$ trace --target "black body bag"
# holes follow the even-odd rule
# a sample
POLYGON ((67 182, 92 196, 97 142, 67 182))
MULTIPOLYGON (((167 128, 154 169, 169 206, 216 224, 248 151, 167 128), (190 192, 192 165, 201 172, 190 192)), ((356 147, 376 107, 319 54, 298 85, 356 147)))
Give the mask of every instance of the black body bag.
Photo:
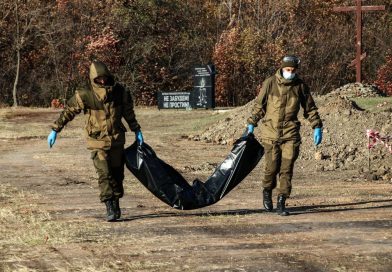
POLYGON ((264 154, 264 150, 258 141, 254 137, 252 133, 247 136, 241 138, 235 142, 230 153, 222 163, 217 167, 212 175, 205 182, 195 179, 192 186, 185 180, 181 174, 172 167, 157 157, 157 156, 151 147, 144 143, 140 147, 136 142, 129 147, 125 149, 125 156, 126 166, 145 187, 158 198, 172 207, 177 209, 186 210, 195 209, 211 205, 217 202, 221 199, 240 183, 256 166, 264 154))

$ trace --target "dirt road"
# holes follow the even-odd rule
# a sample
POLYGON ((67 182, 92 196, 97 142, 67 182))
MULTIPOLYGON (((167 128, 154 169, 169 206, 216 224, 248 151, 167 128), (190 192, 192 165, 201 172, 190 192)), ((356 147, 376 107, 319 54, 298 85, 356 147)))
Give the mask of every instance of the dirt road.
MULTIPOLYGON (((274 213, 266 213, 261 208, 260 176, 262 172, 261 164, 242 183, 220 202, 210 207, 192 211, 176 211, 153 197, 127 170, 125 184, 126 195, 121 202, 123 210, 123 221, 108 224, 104 219, 104 205, 98 201, 97 179, 85 143, 82 130, 83 117, 77 118, 60 134, 53 149, 48 149, 46 139, 50 123, 57 117, 58 111, 43 109, 0 109, 0 271, 392 271, 392 183, 385 181, 371 182, 358 178, 355 171, 340 171, 318 172, 300 161, 296 164, 293 195, 288 203, 292 216, 282 218, 274 213)), ((217 120, 225 117, 225 113, 214 113, 210 111, 162 111, 139 108, 137 114, 146 140, 155 150, 160 157, 180 171, 190 181, 197 177, 205 178, 212 172, 211 166, 224 158, 231 147, 191 141, 180 136, 184 134, 198 133, 217 120)), ((128 133, 128 144, 134 140, 134 133, 128 133)))

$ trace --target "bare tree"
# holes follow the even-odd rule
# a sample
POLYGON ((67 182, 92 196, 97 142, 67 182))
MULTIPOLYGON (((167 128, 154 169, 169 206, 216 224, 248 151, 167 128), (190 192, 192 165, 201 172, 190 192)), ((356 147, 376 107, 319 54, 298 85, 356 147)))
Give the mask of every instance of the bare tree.
POLYGON ((34 22, 39 20, 39 18, 43 13, 46 8, 40 8, 43 4, 38 1, 32 1, 24 3, 26 5, 23 10, 21 3, 20 5, 20 0, 14 0, 15 23, 16 27, 15 32, 15 39, 16 67, 15 77, 13 87, 13 107, 18 107, 17 93, 17 89, 19 81, 21 65, 21 53, 23 49, 27 43, 32 41, 34 36, 34 32, 32 30, 34 26, 34 22), (24 17, 22 20, 22 16, 24 17))
POLYGON ((16 58, 17 56, 16 71, 15 78, 13 88, 13 107, 17 107, 18 106, 17 97, 17 87, 19 79, 20 65, 20 52, 23 42, 20 37, 20 32, 19 13, 19 5, 18 0, 15 0, 15 10, 16 30, 16 58))

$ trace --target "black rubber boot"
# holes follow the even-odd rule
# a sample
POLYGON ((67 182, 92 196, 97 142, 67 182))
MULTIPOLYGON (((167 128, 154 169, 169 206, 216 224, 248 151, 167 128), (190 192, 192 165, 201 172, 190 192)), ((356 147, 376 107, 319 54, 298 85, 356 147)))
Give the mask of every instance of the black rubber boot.
POLYGON ((111 222, 116 221, 116 217, 114 209, 114 205, 113 200, 107 200, 106 202, 105 200, 105 204, 107 209, 107 218, 106 218, 108 222, 111 222))
POLYGON ((286 200, 286 196, 282 195, 279 195, 277 201, 277 213, 282 216, 288 216, 289 214, 290 213, 286 210, 285 205, 286 200))
POLYGON ((121 215, 121 211, 119 201, 119 199, 114 199, 113 202, 115 217, 116 219, 120 219, 121 215))
POLYGON ((272 190, 266 189, 264 189, 263 192, 263 204, 264 208, 267 212, 271 212, 273 209, 272 194, 272 190))

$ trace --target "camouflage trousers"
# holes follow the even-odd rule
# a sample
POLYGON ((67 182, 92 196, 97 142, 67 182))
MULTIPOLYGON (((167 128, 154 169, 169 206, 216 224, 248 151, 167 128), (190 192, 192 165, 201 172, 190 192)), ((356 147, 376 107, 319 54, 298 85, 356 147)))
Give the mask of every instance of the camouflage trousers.
POLYGON ((100 193, 100 200, 103 202, 110 199, 121 198, 124 193, 123 185, 124 175, 124 146, 118 147, 112 147, 110 150, 96 149, 91 152, 91 158, 95 167, 96 171, 98 175, 98 181, 100 193))
POLYGON ((291 195, 292 185, 291 180, 292 180, 294 164, 299 154, 300 141, 287 141, 281 142, 267 141, 262 141, 265 153, 264 158, 265 167, 264 168, 264 175, 262 179, 262 187, 271 190, 276 188, 278 195, 282 194, 287 197, 291 195))

